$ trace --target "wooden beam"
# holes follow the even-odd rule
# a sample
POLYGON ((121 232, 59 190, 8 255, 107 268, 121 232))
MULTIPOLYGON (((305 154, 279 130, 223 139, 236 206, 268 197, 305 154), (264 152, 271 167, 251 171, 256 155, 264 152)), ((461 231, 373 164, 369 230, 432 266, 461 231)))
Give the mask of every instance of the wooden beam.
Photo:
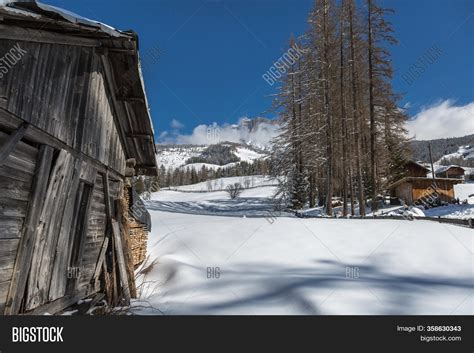
POLYGON ((26 132, 29 125, 27 123, 23 123, 13 132, 12 132, 10 136, 3 146, 0 147, 0 166, 2 166, 5 162, 8 157, 18 144, 24 136, 26 132))
POLYGON ((139 102, 144 103, 145 101, 146 100, 142 97, 132 97, 120 96, 116 96, 117 100, 121 101, 134 102, 139 102))
POLYGON ((136 50, 134 49, 115 48, 114 48, 108 48, 108 51, 114 53, 120 53, 132 55, 136 55, 136 50))
POLYGON ((87 47, 100 47, 101 43, 99 40, 62 34, 54 32, 37 29, 20 27, 9 25, 0 24, 0 39, 18 41, 34 42, 65 45, 71 45, 87 47))
MULTIPOLYGON (((120 110, 118 101, 115 94, 117 91, 117 87, 113 70, 110 64, 107 53, 100 56, 103 69, 104 69, 105 75, 106 90, 108 91, 108 95, 112 101, 112 105, 114 121, 119 134, 120 139, 126 155, 127 157, 131 156, 126 139, 124 127, 120 122, 120 118, 119 113, 120 110)), ((123 109, 122 110, 122 116, 124 116, 123 109)))
POLYGON ((109 241, 109 237, 105 237, 103 242, 96 265, 94 273, 91 279, 91 284, 94 285, 100 274, 105 257, 105 256, 109 241))
MULTIPOLYGON (((64 149, 75 157, 84 161, 96 168, 100 172, 104 174, 106 170, 110 173, 110 178, 119 181, 125 177, 118 171, 116 171, 93 158, 81 152, 77 151, 73 148, 55 137, 32 125, 30 125, 25 134, 24 138, 36 143, 48 145, 59 150, 64 149)), ((14 129, 19 125, 26 122, 22 119, 4 109, 0 108, 0 126, 3 126, 7 128, 14 129)))
POLYGON ((47 313, 52 314, 56 314, 72 305, 76 304, 79 300, 84 298, 87 294, 87 290, 81 290, 71 295, 67 295, 51 302, 40 306, 37 308, 32 310, 25 313, 25 315, 43 315, 47 313))
POLYGON ((128 136, 126 137, 131 138, 138 138, 151 139, 153 136, 149 134, 143 133, 130 133, 126 135, 128 136))
POLYGON ((104 198, 106 209, 107 223, 111 224, 112 217, 112 213, 110 199, 109 177, 109 174, 107 170, 106 172, 102 174, 104 191, 104 198))
POLYGON ((33 255, 33 247, 36 241, 37 228, 47 190, 54 149, 51 146, 41 145, 34 179, 27 213, 19 246, 14 268, 5 310, 5 315, 18 314, 25 291, 26 284, 33 255))
MULTIPOLYGON (((113 234, 112 223, 112 213, 110 200, 110 196, 109 179, 108 172, 102 174, 103 181, 104 193, 104 200, 106 208, 106 227, 107 231, 106 236, 110 238, 111 260, 111 272, 109 280, 110 286, 109 284, 108 288, 111 293, 107 296, 110 298, 110 304, 115 305, 117 304, 118 293, 117 288, 117 284, 115 260, 115 244, 114 237, 110 235, 113 234)), ((107 277, 108 273, 104 273, 106 284, 107 286, 107 277)), ((104 260, 104 266, 106 263, 104 260)))
POLYGON ((127 271, 123 250, 119 224, 116 220, 112 220, 112 227, 113 235, 115 243, 115 248, 117 256, 117 260, 119 269, 119 273, 122 287, 122 290, 127 306, 130 302, 130 297, 131 297, 128 280, 127 271))

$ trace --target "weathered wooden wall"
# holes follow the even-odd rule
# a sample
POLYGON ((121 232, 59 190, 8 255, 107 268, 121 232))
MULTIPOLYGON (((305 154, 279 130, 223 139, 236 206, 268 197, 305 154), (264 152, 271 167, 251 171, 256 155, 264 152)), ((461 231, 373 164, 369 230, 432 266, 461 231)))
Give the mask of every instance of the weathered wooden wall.
POLYGON ((6 52, 15 45, 19 45, 27 54, 0 80, 0 106, 26 121, 64 142, 69 146, 97 160, 124 175, 126 159, 114 119, 112 106, 107 91, 101 59, 102 53, 95 48, 33 42, 6 40, 0 40, 0 52, 6 52))
POLYGON ((451 202, 454 198, 454 191, 453 182, 436 179, 436 189, 433 188, 433 180, 415 180, 413 183, 413 199, 414 201, 418 200, 422 198, 428 198, 430 194, 434 194, 434 189, 442 201, 451 202))
MULTIPOLYGON (((38 152, 37 148, 22 142, 20 142, 6 160, 4 164, 0 165, 0 315, 3 311, 10 284, 15 261, 16 253, 22 232, 23 225, 27 212, 30 193, 38 152)), ((6 142, 8 135, 0 131, 0 147, 6 142)))
POLYGON ((395 192, 395 196, 401 199, 406 203, 408 204, 412 204, 413 200, 412 195, 412 184, 407 182, 401 184, 396 187, 395 192))
POLYGON ((125 172, 125 158, 124 148, 113 113, 102 65, 102 53, 95 48, 33 42, 0 40, 0 52, 5 52, 18 43, 27 53, 0 81, 0 152, 12 133, 24 122, 29 123, 28 130, 0 167, 0 313, 28 312, 44 307, 44 311, 60 307, 47 306, 64 299, 64 304, 78 296, 93 293, 98 290, 98 276, 102 267, 106 233, 111 234, 110 216, 107 212, 104 181, 106 171, 114 175, 109 179, 108 196, 114 200, 120 196, 120 181, 125 172), (71 275, 71 267, 79 270, 71 275))

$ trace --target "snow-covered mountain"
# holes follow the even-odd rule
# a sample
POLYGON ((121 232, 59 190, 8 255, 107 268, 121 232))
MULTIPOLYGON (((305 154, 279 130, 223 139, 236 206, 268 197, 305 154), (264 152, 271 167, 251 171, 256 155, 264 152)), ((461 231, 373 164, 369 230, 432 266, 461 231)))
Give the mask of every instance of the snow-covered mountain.
POLYGON ((438 139, 422 141, 420 140, 411 142, 411 148, 413 155, 413 159, 417 161, 429 162, 429 143, 431 145, 433 161, 441 162, 441 160, 453 159, 457 159, 465 161, 474 160, 474 135, 465 135, 467 136, 452 138, 438 139))
POLYGON ((437 161, 437 164, 443 164, 443 162, 448 162, 452 160, 470 161, 474 161, 474 145, 463 145, 465 146, 460 146, 457 152, 451 153, 445 155, 437 161))
POLYGON ((266 151, 249 144, 243 144, 225 142, 208 146, 202 145, 157 145, 157 157, 158 167, 163 165, 166 169, 173 168, 182 168, 191 167, 198 170, 204 165, 209 169, 215 169, 229 167, 243 161, 251 163, 258 159, 262 159, 266 157, 266 151))

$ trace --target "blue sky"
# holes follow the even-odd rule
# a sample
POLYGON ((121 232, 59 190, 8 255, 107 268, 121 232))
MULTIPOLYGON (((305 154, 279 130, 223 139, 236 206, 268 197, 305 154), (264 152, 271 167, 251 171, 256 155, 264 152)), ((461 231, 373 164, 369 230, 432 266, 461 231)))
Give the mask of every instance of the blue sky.
MULTIPOLYGON (((144 68, 145 82, 155 128, 156 136, 165 130, 172 131, 171 123, 173 119, 177 120, 180 133, 190 133, 196 125, 216 122, 220 124, 233 123, 243 116, 272 116, 268 113, 274 88, 268 85, 261 77, 284 51, 291 34, 300 35, 306 28, 306 17, 313 4, 313 0, 171 0, 100 1, 84 0, 69 1, 63 0, 44 0, 43 2, 70 10, 85 17, 101 21, 119 29, 133 29, 139 34, 141 55, 145 57, 147 52, 159 47, 161 54, 159 60, 146 63, 144 68)), ((383 4, 396 10, 396 14, 391 17, 400 44, 392 48, 395 71, 394 88, 405 95, 401 105, 407 104, 409 113, 414 116, 424 109, 450 99, 448 106, 464 106, 473 102, 474 52, 474 1, 468 0, 384 0, 383 4), (441 49, 441 56, 412 84, 407 84, 401 76, 434 44, 441 49)))

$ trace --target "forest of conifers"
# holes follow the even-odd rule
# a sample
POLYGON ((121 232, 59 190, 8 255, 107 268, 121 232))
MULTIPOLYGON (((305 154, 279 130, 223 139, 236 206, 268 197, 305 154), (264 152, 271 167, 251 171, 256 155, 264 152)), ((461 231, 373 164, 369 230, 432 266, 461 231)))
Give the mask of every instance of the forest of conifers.
MULTIPOLYGON (((279 113, 283 131, 274 142, 272 173, 281 177, 280 193, 294 209, 316 205, 325 206, 327 215, 332 215, 332 199, 337 196, 343 199, 343 215, 355 214, 357 209, 363 217, 368 200, 375 200, 387 184, 401 176, 408 146, 404 125, 407 117, 398 104, 400 97, 393 89, 391 83, 393 71, 389 47, 397 43, 392 26, 388 19, 393 11, 381 8, 374 0, 355 1, 351 0, 317 0, 308 17, 308 29, 304 35, 290 40, 289 47, 300 54, 287 69, 281 79, 279 92, 275 100, 275 108, 279 113)), ((376 202, 370 204, 376 208, 376 202)))

